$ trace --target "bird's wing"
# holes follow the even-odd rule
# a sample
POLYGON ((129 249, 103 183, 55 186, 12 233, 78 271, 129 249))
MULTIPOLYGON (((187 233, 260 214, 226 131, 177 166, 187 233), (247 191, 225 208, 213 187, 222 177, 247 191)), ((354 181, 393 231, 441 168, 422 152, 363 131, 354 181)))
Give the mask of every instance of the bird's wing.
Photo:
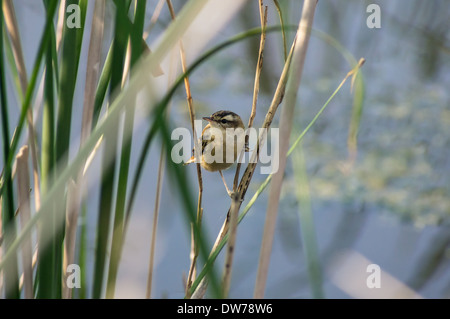
POLYGON ((216 138, 213 136, 211 136, 210 124, 209 124, 203 129, 202 134, 201 140, 202 150, 202 155, 208 143, 213 141, 216 138))

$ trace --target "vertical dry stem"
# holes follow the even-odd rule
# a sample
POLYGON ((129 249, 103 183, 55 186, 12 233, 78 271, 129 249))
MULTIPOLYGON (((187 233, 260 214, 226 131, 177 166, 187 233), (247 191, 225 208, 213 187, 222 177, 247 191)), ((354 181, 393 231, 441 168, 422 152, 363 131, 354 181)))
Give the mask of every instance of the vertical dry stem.
MULTIPOLYGON (((17 167, 16 171, 17 175, 18 199, 19 202, 20 218, 21 225, 26 225, 31 218, 30 205, 30 179, 28 165, 28 146, 24 145, 19 151, 16 157, 17 163, 17 167)), ((33 282, 32 278, 33 274, 32 265, 32 256, 31 235, 23 243, 22 258, 23 274, 24 296, 27 299, 33 299, 33 282)))
MULTIPOLYGON (((223 296, 226 298, 229 292, 231 281, 231 276, 235 245, 237 234, 238 215, 241 198, 239 192, 236 192, 238 183, 241 162, 244 152, 248 147, 248 134, 245 137, 245 148, 241 151, 237 165, 233 186, 233 192, 231 200, 230 213, 230 231, 225 261, 225 266, 223 278, 223 296)), ((267 24, 267 19, 268 7, 263 5, 263 1, 259 0, 259 10, 261 22, 262 33, 261 33, 257 64, 256 68, 254 86, 251 113, 248 124, 248 128, 251 128, 256 114, 257 98, 258 98, 260 77, 263 63, 263 55, 266 36, 265 28, 267 24)))
POLYGON ((265 289, 275 228, 280 194, 286 163, 286 156, 289 146, 289 139, 291 131, 294 110, 296 102, 298 88, 300 84, 306 54, 316 6, 318 0, 305 0, 303 7, 302 14, 295 41, 296 43, 293 54, 292 63, 289 74, 289 80, 286 91, 286 98, 285 107, 282 109, 280 121, 280 148, 279 169, 274 175, 269 196, 265 223, 261 247, 259 263, 254 293, 254 298, 263 298, 265 289))
POLYGON ((162 183, 164 174, 165 166, 165 153, 162 145, 161 149, 159 163, 157 182, 157 186, 155 199, 155 203, 153 215, 152 229, 151 242, 149 263, 147 285, 146 296, 147 300, 151 298, 152 286, 153 273, 154 265, 154 258, 156 243, 156 238, 158 219, 162 189, 162 183))
MULTIPOLYGON (((77 186, 73 180, 70 180, 67 187, 66 217, 65 236, 64 246, 63 267, 64 270, 68 269, 69 265, 74 263, 75 249, 76 233, 77 227, 78 213, 80 204, 78 196, 78 191, 77 186)), ((65 271, 63 271, 63 288, 62 299, 71 299, 73 289, 66 286, 68 273, 65 271)))
MULTIPOLYGON (((153 277, 154 271, 154 259, 156 247, 156 240, 158 220, 162 190, 162 185, 164 177, 165 168, 166 154, 164 150, 164 145, 161 145, 159 162, 158 169, 158 173, 156 189, 154 211, 153 213, 152 230, 150 248, 150 253, 147 284, 146 297, 147 299, 151 299, 153 277)), ((168 76, 168 86, 173 85, 173 80, 177 66, 175 62, 175 51, 171 49, 170 58, 170 64, 168 76)), ((162 1, 160 1, 157 6, 153 15, 152 22, 155 17, 154 23, 159 15, 161 9, 159 6, 162 1)), ((168 116, 170 107, 169 103, 165 116, 168 116)))

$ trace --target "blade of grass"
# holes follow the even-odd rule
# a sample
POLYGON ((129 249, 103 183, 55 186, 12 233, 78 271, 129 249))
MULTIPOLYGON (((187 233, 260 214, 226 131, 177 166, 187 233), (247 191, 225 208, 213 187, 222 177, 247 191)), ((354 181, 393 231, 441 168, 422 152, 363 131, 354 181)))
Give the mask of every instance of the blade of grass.
MULTIPOLYGON (((22 92, 22 89, 17 64, 13 47, 12 40, 4 42, 5 58, 6 58, 5 62, 9 67, 10 76, 15 86, 15 90, 17 95, 20 100, 23 100, 24 96, 24 92, 22 92)), ((11 36, 4 29, 4 39, 6 40, 11 39, 11 36)), ((19 105, 18 107, 19 111, 20 109, 19 105)), ((25 89, 26 91, 26 86, 25 89)))
MULTIPOLYGON (((42 141, 41 164, 41 186, 42 196, 45 196, 52 184, 52 171, 55 166, 55 115, 54 94, 53 49, 54 43, 51 38, 46 49, 46 69, 44 77, 44 106, 42 124, 42 141)), ((38 251, 38 256, 37 279, 39 283, 37 294, 37 298, 57 298, 56 288, 57 282, 55 275, 57 273, 55 257, 56 242, 53 239, 49 245, 41 245, 38 251)), ((41 243, 43 238, 52 233, 56 226, 53 219, 48 218, 39 224, 38 233, 38 242, 41 243)), ((46 4, 48 10, 48 0, 46 4)))
MULTIPOLYGON (((85 25, 86 18, 88 7, 88 0, 78 0, 78 4, 80 9, 80 28, 75 28, 76 30, 75 55, 75 62, 76 64, 75 69, 78 70, 80 60, 82 44, 83 40, 85 25)), ((67 17, 66 20, 67 22, 67 17)))
POLYGON ((281 8, 277 0, 273 0, 274 3, 278 13, 282 31, 283 50, 284 54, 284 59, 286 62, 288 52, 287 51, 287 44, 285 32, 284 21, 281 8))
MULTIPOLYGON (((56 92, 57 97, 59 95, 60 83, 59 84, 60 67, 58 58, 59 58, 61 51, 61 47, 62 29, 58 29, 58 34, 55 34, 54 26, 52 24, 51 29, 51 37, 50 42, 53 43, 52 48, 51 55, 53 63, 53 67, 54 77, 56 92), (61 38, 59 42, 57 42, 57 37, 61 38)), ((59 10, 58 20, 59 22, 64 21, 65 14, 64 10, 59 10)), ((63 0, 60 5, 63 9, 64 7, 65 0, 63 0)), ((39 102, 36 98, 35 105, 39 102)), ((44 86, 42 86, 42 90, 44 90, 44 86)), ((42 81, 46 81, 43 78, 42 81)))
MULTIPOLYGON (((190 195, 190 189, 187 177, 185 171, 182 166, 174 163, 170 158, 171 150, 173 146, 173 142, 171 139, 171 131, 165 119, 161 116, 160 120, 158 121, 163 140, 166 147, 166 157, 168 162, 169 172, 171 172, 174 179, 174 183, 180 195, 186 211, 188 221, 193 225, 194 231, 194 237, 198 239, 199 256, 206 262, 208 254, 208 249, 204 237, 204 231, 200 228, 196 222, 196 210, 191 196, 190 195)), ((221 298, 222 296, 218 281, 214 269, 212 269, 210 274, 211 284, 213 292, 213 296, 216 298, 221 298)))
POLYGON ((352 109, 352 112, 349 129, 347 141, 347 145, 349 154, 349 163, 352 165, 356 159, 357 153, 357 137, 362 114, 364 105, 365 87, 363 79, 361 75, 357 73, 353 77, 352 82, 352 86, 354 89, 354 97, 352 109))
MULTIPOLYGON (((352 83, 352 90, 354 87, 354 97, 351 117, 347 141, 348 153, 349 153, 348 160, 348 166, 344 167, 347 169, 353 165, 357 155, 357 138, 358 130, 363 109, 363 104, 365 93, 365 87, 363 78, 356 72, 353 76, 352 83)), ((343 56, 349 64, 353 66, 358 64, 358 62, 346 48, 334 38, 327 34, 319 30, 312 30, 313 34, 337 49, 343 56)))
POLYGON ((159 214, 161 197, 162 193, 162 186, 165 170, 165 155, 164 150, 162 147, 159 160, 157 181, 156 188, 154 209, 153 211, 152 228, 150 248, 150 252, 148 272, 147 280, 146 299, 150 299, 152 294, 152 287, 154 268, 154 259, 156 243, 156 238, 158 219, 159 214))
MULTIPOLYGON (((77 75, 81 46, 86 8, 86 1, 68 0, 64 2, 64 22, 69 18, 69 6, 76 5, 80 10, 81 28, 70 28, 67 23, 64 23, 61 40, 62 46, 61 65, 58 83, 58 110, 55 140, 55 162, 62 167, 66 166, 68 162, 68 153, 70 142, 72 107, 77 75)), ((57 216, 51 219, 51 234, 54 234, 50 244, 52 250, 50 254, 52 259, 52 266, 49 270, 41 268, 42 271, 51 271, 54 283, 51 288, 55 290, 52 296, 61 299, 62 291, 63 244, 64 236, 64 220, 61 221, 63 225, 58 225, 57 216)), ((49 51, 53 53, 54 65, 58 65, 55 61, 56 46, 49 51)), ((48 85, 53 86, 53 83, 48 85)))
MULTIPOLYGON (((116 169, 116 161, 118 130, 109 137, 104 136, 104 146, 102 162, 103 167, 101 181, 98 223, 97 246, 95 257, 93 293, 93 298, 97 299, 101 297, 104 284, 106 260, 109 248, 108 241, 110 233, 110 224, 111 218, 114 218, 113 206, 116 169)), ((115 90, 121 88, 125 57, 130 30, 125 22, 130 2, 118 1, 114 1, 116 8, 114 38, 112 53, 111 85, 109 97, 110 101, 114 101, 115 90)), ((114 124, 117 128, 119 125, 119 117, 114 124)))
POLYGON ((114 40, 110 47, 105 61, 95 93, 93 114, 92 123, 92 128, 93 130, 98 121, 107 90, 111 78, 112 62, 113 64, 112 57, 113 57, 112 52, 113 48, 114 40))
MULTIPOLYGON (((2 247, 3 239, 3 231, 2 218, 3 220, 2 213, 2 205, 3 207, 2 201, 2 197, 0 197, 0 257, 0 261, 2 258, 2 254, 3 248, 1 248, 2 247)), ((0 297, 4 298, 5 297, 2 292, 4 291, 3 286, 3 272, 4 271, 0 270, 0 297)))
POLYGON ((88 249, 87 244, 87 210, 85 202, 82 208, 80 221, 81 225, 79 240, 79 255, 78 261, 80 268, 81 275, 80 276, 80 284, 81 286, 79 290, 78 297, 80 299, 87 299, 87 289, 88 285, 87 284, 86 273, 88 272, 87 261, 87 253, 88 249))
MULTIPOLYGON (((56 132, 57 132, 55 144, 56 148, 56 162, 61 162, 63 166, 67 165, 68 159, 67 155, 70 143, 71 122, 72 114, 73 100, 78 70, 79 59, 81 48, 81 43, 83 35, 83 28, 72 28, 64 24, 62 40, 62 48, 61 65, 59 77, 58 112, 56 132)), ((84 25, 84 20, 86 8, 86 1, 66 0, 66 8, 72 5, 79 5, 80 9, 80 18, 82 26, 84 25)), ((69 14, 66 12, 65 20, 68 19, 69 14)))
POLYGON ((293 158, 293 164, 295 178, 297 185, 297 196, 299 204, 298 212, 300 221, 300 227, 303 247, 304 247, 311 289, 313 298, 320 299, 324 298, 322 274, 319 257, 316 239, 315 230, 311 206, 311 197, 303 149, 302 143, 294 151, 293 158))
MULTIPOLYGON (((118 185, 117 189, 116 204, 112 242, 111 255, 109 266, 108 278, 107 285, 106 298, 114 298, 115 286, 118 270, 122 244, 124 240, 123 233, 124 220, 129 168, 132 142, 132 135, 127 139, 122 140, 118 185)), ((132 73, 137 71, 132 69, 135 65, 141 56, 142 50, 142 40, 146 7, 146 0, 137 0, 135 10, 134 22, 131 27, 130 34, 131 55, 130 66, 132 73)), ((132 106, 126 110, 124 122, 124 130, 129 130, 133 131, 135 111, 135 103, 132 103, 132 106)))
POLYGON ((14 7, 12 0, 4 0, 2 6, 5 21, 5 25, 7 29, 11 42, 13 50, 14 58, 16 62, 15 67, 16 65, 18 71, 19 81, 22 91, 25 92, 28 85, 27 75, 26 70, 20 38, 20 34, 19 31, 16 17, 14 7))
MULTIPOLYGON (((2 129, 3 155, 4 163, 7 163, 12 151, 10 148, 9 125, 9 119, 7 97, 6 79, 3 55, 4 50, 3 47, 3 13, 0 16, 0 106, 2 129)), ((5 230, 7 227, 10 232, 2 244, 2 248, 5 252, 9 249, 16 236, 15 222, 14 213, 15 215, 13 189, 11 171, 4 171, 4 177, 6 181, 4 185, 5 189, 5 193, 2 197, 2 221, 3 233, 6 234, 5 230)), ((3 271, 4 284, 5 288, 5 297, 9 299, 14 298, 20 298, 20 293, 18 287, 18 265, 17 256, 15 253, 13 257, 8 263, 3 271)), ((1 7, 3 7, 3 0, 0 0, 1 7)))

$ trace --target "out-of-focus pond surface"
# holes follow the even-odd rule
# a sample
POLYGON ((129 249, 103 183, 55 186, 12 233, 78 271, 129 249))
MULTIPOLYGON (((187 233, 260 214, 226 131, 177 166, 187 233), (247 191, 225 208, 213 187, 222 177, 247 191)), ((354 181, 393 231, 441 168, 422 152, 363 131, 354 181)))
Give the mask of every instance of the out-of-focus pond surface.
MULTIPOLYGON (((334 38, 357 59, 364 57, 366 62, 362 69, 365 86, 364 107, 359 128, 357 157, 351 166, 348 160, 347 142, 353 99, 348 81, 304 138, 303 146, 312 198, 312 208, 324 279, 324 290, 326 298, 339 298, 373 296, 366 285, 368 263, 378 264, 384 272, 377 293, 387 297, 395 297, 387 274, 404 283, 425 298, 450 298, 450 83, 450 3, 446 1, 345 1, 320 0, 313 27, 334 38), (368 29, 366 6, 375 2, 381 7, 381 29, 368 29), (348 256, 349 251, 364 257, 367 263, 346 264, 339 262, 339 257, 348 256), (357 287, 355 294, 333 278, 348 272, 353 275, 345 279, 357 287)), ((247 121, 250 111, 259 38, 252 41, 240 43, 220 53, 195 72, 190 78, 197 117, 207 116, 221 108, 237 112, 247 121)), ((268 298, 311 298, 311 293, 301 239, 296 190, 298 186, 293 173, 293 162, 289 161, 282 193, 266 293, 268 298)), ((159 222, 153 297, 180 298, 184 296, 183 275, 189 268, 190 234, 182 209, 170 181, 166 179, 163 190, 159 222)), ((145 296, 159 147, 154 145, 144 172, 131 222, 117 283, 116 298, 141 298, 145 296)), ((339 51, 314 35, 310 42, 298 100, 292 141, 315 115, 351 68, 339 51)), ((230 298, 252 298, 264 223, 268 190, 266 190, 239 226, 230 298)), ((206 172, 203 176, 204 188, 204 210, 203 225, 211 247, 229 208, 229 200, 218 174, 206 172)), ((281 35, 273 32, 267 36, 264 65, 255 126, 261 125, 271 100, 283 63, 281 35)), ((251 27, 260 26, 256 1, 250 1, 214 41, 218 43, 251 27)), ((176 125, 190 127, 182 89, 171 107, 176 125)), ((289 23, 297 24, 301 12, 301 1, 279 1, 289 23)), ((89 224, 88 263, 94 257, 96 216, 92 216, 93 224, 89 224)), ((146 131, 142 128, 137 130, 133 142, 137 151, 132 154, 132 164, 136 161, 146 131)), ((255 173, 245 201, 251 197, 266 176, 255 173)), ((278 24, 278 16, 272 1, 266 0, 269 7, 269 25, 278 24)), ((88 206, 95 212, 98 206, 98 191, 93 191, 88 198, 88 206)), ((186 167, 192 180, 195 197, 197 188, 195 167, 186 167)), ((162 11, 160 29, 171 20, 167 12, 162 11)), ((230 186, 234 173, 232 168, 224 174, 230 186)), ((215 262, 219 274, 223 268, 223 255, 215 262)), ((151 0, 147 9, 149 18, 155 5, 151 0)), ((22 10, 32 12, 34 4, 29 3, 22 10)), ((74 100, 82 101, 82 88, 79 93, 74 100)), ((288 36, 288 46, 293 36, 292 31, 288 36)), ((278 114, 273 125, 278 126, 278 114)))

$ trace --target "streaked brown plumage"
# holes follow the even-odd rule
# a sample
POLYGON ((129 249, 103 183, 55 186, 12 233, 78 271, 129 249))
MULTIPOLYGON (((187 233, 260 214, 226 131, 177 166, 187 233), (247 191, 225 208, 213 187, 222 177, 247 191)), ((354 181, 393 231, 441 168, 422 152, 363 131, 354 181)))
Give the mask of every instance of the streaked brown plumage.
MULTIPOLYGON (((219 171, 228 193, 231 194, 226 184, 222 171, 232 166, 236 160, 244 145, 245 136, 244 131, 244 125, 240 117, 234 112, 224 110, 213 113, 210 117, 203 117, 203 119, 208 121, 209 123, 202 131, 201 143, 202 147, 201 165, 204 169, 212 172, 219 171), (229 151, 233 153, 233 161, 231 162, 226 160, 226 155, 229 151), (223 152, 222 160, 216 161, 215 158, 216 152, 223 152), (211 128, 217 128, 222 136, 218 138, 217 133, 213 136, 215 130, 211 130, 211 128), (235 137, 237 137, 237 142, 235 141, 235 137), (210 145, 210 149, 206 148, 210 145)), ((184 164, 195 163, 195 156, 193 156, 184 164)))

